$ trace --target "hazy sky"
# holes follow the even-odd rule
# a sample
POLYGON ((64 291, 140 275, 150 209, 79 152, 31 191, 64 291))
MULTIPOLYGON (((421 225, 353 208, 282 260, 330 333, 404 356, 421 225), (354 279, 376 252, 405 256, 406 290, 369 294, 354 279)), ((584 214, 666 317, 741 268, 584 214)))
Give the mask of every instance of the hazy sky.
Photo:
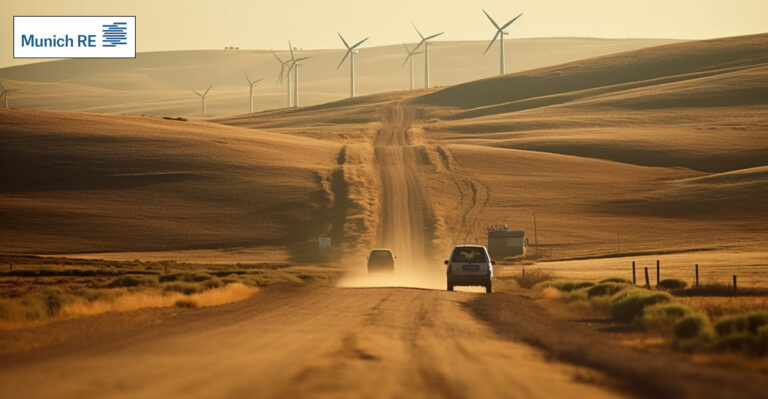
POLYGON ((336 35, 337 30, 353 41, 369 35, 368 47, 416 40, 417 36, 410 25, 411 20, 426 34, 446 31, 441 40, 489 40, 495 31, 480 10, 484 8, 499 22, 508 20, 523 11, 524 15, 509 29, 509 38, 567 36, 623 38, 628 37, 699 39, 767 32, 768 0, 487 0, 479 1, 439 0, 400 0, 378 1, 322 0, 240 1, 190 0, 4 0, 0 12, 0 67, 32 61, 12 59, 12 16, 17 15, 135 15, 137 19, 137 52, 150 51, 192 49, 216 49, 231 45, 246 49, 285 48, 289 39, 300 48, 337 48, 343 46, 336 35))

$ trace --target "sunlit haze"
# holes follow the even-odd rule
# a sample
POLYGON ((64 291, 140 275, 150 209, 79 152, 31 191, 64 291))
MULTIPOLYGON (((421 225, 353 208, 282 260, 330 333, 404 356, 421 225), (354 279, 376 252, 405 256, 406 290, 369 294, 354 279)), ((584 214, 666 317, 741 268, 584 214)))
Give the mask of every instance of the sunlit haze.
POLYGON ((92 0, 72 1, 42 0, 6 0, 0 12, 0 30, 4 38, 0 42, 0 67, 34 61, 13 59, 11 34, 13 15, 133 15, 137 17, 137 52, 198 49, 218 49, 230 46, 251 49, 284 48, 290 38, 297 47, 308 49, 341 47, 336 31, 353 36, 371 36, 366 46, 378 46, 416 40, 416 35, 409 23, 417 24, 424 32, 446 32, 440 40, 489 40, 494 32, 480 10, 484 7, 495 19, 505 21, 522 12, 524 16, 509 30, 509 38, 574 36, 581 37, 702 39, 764 32, 768 3, 764 0, 735 0, 726 2, 715 0, 641 1, 627 0, 539 1, 527 0, 512 2, 497 0, 474 2, 451 0, 395 0, 384 2, 339 0, 319 1, 314 0, 221 2, 191 0, 108 2, 92 0))

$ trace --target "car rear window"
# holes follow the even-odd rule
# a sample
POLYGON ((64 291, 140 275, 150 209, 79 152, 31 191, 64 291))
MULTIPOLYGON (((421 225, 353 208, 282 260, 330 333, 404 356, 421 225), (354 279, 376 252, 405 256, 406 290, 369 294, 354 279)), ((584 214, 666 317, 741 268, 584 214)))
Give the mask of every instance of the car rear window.
POLYGON ((485 262, 486 260, 485 252, 482 248, 470 247, 462 247, 454 249, 452 257, 452 261, 457 262, 485 262))
POLYGON ((391 253, 388 251, 372 251, 370 256, 374 258, 391 258, 391 253))

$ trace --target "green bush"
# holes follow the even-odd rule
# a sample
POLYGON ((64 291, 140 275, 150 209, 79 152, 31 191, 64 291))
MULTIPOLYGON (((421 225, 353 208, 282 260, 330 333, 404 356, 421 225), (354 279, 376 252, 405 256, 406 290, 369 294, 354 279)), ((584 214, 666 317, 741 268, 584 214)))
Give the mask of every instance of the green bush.
POLYGON ((709 324, 709 320, 706 315, 699 313, 691 313, 679 319, 675 324, 674 329, 674 333, 677 338, 686 339, 690 339, 700 335, 709 324))
POLYGON ((587 288, 586 293, 588 297, 612 295, 619 291, 628 287, 627 283, 617 282, 602 282, 587 288))
POLYGON ((570 280, 564 280, 553 280, 543 281, 538 283, 533 286, 533 289, 540 291, 548 287, 552 287, 564 292, 569 292, 594 285, 594 283, 586 281, 570 280))
POLYGON ((658 285, 659 288, 667 290, 673 290, 684 289, 687 287, 687 283, 685 281, 678 279, 664 279, 659 282, 658 285))
POLYGON ((675 326, 677 321, 682 318, 693 313, 689 307, 678 303, 663 303, 645 307, 641 317, 635 319, 639 326, 646 330, 670 331, 675 326))
POLYGON ((610 311, 613 318, 618 321, 623 322, 629 322, 641 315, 644 309, 648 306, 660 303, 672 302, 672 296, 665 292, 656 292, 648 290, 635 288, 630 288, 620 291, 611 298, 611 304, 610 311))
POLYGON ((118 277, 109 284, 108 285, 109 288, 127 287, 152 286, 157 285, 157 280, 153 276, 141 275, 126 275, 118 277))
POLYGON ((714 326, 715 330, 719 335, 724 336, 732 334, 746 333, 757 334, 758 329, 767 324, 768 324, 768 312, 764 311, 754 312, 727 316, 723 317, 716 322, 714 326))

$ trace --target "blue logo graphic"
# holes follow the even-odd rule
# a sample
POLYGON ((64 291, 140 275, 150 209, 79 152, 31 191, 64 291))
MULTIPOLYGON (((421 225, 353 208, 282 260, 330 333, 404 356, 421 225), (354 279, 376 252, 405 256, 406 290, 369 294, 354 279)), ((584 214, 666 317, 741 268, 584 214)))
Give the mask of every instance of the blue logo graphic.
POLYGON ((115 47, 119 45, 127 45, 127 26, 126 22, 114 22, 111 24, 106 24, 102 25, 104 29, 103 30, 103 36, 102 47, 115 47))

